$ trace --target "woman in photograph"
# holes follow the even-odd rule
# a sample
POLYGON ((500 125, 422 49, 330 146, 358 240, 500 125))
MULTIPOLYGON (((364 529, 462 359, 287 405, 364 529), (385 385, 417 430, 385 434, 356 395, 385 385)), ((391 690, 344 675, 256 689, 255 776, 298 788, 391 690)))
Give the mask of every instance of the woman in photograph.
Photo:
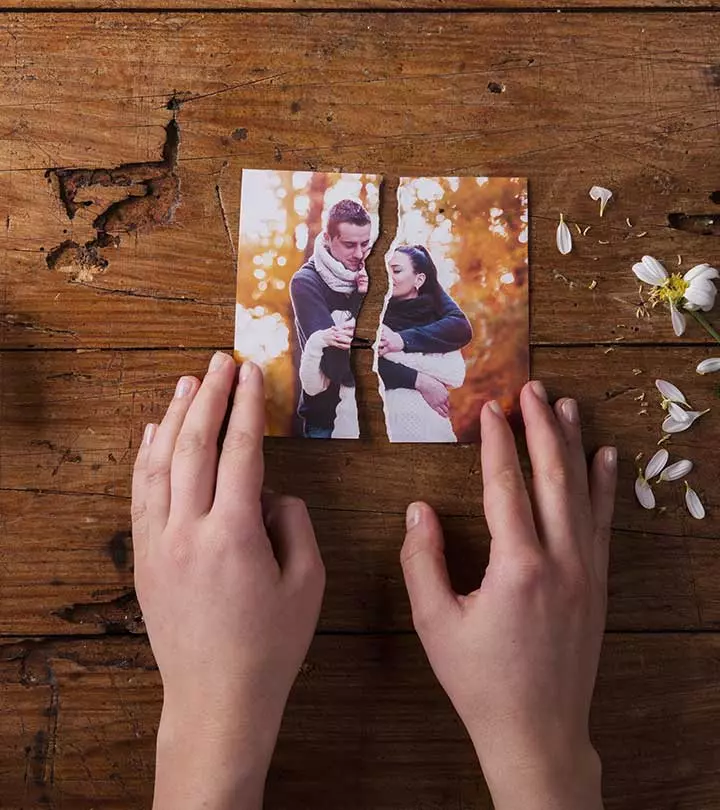
POLYGON ((457 442, 446 407, 432 407, 417 385, 413 387, 388 387, 386 377, 380 365, 383 359, 418 372, 416 378, 429 377, 449 389, 461 387, 465 376, 465 363, 459 348, 445 352, 426 352, 395 350, 397 334, 410 329, 426 327, 442 320, 447 309, 448 297, 440 285, 436 266, 427 249, 419 245, 402 245, 394 250, 389 263, 391 289, 379 334, 378 351, 388 437, 393 442, 457 442))

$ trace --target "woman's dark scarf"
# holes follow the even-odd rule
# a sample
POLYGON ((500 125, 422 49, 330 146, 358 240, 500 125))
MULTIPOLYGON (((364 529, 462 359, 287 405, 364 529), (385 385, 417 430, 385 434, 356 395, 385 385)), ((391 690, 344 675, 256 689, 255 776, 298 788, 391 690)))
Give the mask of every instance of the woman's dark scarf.
POLYGON ((395 332, 414 327, 427 325, 437 321, 439 317, 432 295, 420 294, 417 298, 401 300, 390 297, 382 322, 395 332))

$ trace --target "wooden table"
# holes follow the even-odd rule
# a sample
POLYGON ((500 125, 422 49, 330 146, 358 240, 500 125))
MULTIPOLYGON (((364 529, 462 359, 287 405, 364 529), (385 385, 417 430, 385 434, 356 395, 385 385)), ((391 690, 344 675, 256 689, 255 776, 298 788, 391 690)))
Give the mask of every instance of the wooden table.
MULTIPOLYGON (((629 268, 646 252, 682 269, 718 260, 717 223, 720 17, 699 0, 579 0, 560 14, 550 1, 497 0, 493 11, 472 0, 348 0, 338 12, 332 0, 234 0, 136 0, 8 0, 0 17, 0 216, 2 261, 0 479, 0 690, 0 807, 14 810, 45 807, 72 810, 150 807, 161 688, 134 596, 129 511, 131 467, 144 423, 160 417, 179 373, 202 373, 213 348, 232 348, 239 171, 244 167, 364 170, 398 174, 512 174, 531 178, 532 367, 553 394, 579 397, 590 447, 617 442, 621 471, 610 580, 608 631, 593 714, 593 734, 603 757, 608 808, 720 809, 720 517, 717 378, 696 376, 694 364, 715 352, 695 326, 678 342, 663 311, 636 319, 638 290, 629 268), (634 502, 635 455, 654 452, 662 416, 652 382, 658 376, 677 382, 696 406, 715 410, 671 443, 672 455, 696 460, 692 479, 710 511, 703 523, 688 517, 679 485, 662 490, 663 513, 647 513, 634 502), (553 234, 560 213, 592 229, 566 258, 558 255, 553 234), (608 185, 616 195, 602 222, 587 194, 593 184, 608 185), (88 178, 107 187, 72 191, 88 178), (93 178, 61 169, 101 169, 93 178), (704 220, 667 217, 677 213, 717 217, 704 220)), ((329 583, 319 631, 290 701, 268 785, 267 808, 397 809, 489 808, 489 798, 465 733, 429 669, 412 628, 398 560, 405 504, 425 497, 442 513, 458 587, 477 585, 488 553, 475 447, 389 446, 384 439, 369 352, 358 352, 356 364, 369 439, 358 443, 267 441, 270 484, 308 499, 327 567, 329 583)), ((370 269, 378 280, 362 314, 360 334, 371 336, 384 290, 378 252, 370 269)))

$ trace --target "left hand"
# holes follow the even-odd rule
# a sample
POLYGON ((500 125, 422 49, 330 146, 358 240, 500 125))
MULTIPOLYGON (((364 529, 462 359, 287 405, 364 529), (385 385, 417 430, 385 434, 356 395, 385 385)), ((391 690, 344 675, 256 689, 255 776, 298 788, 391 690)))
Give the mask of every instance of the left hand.
POLYGON ((261 808, 265 778, 289 692, 307 652, 317 622, 324 586, 324 569, 305 504, 292 498, 261 494, 263 479, 264 390, 261 371, 250 362, 243 364, 233 396, 237 367, 230 356, 217 352, 201 385, 195 377, 183 377, 157 431, 149 424, 136 461, 133 478, 132 508, 136 590, 164 687, 164 702, 158 735, 155 808, 261 808), (231 395, 232 407, 226 433, 218 450, 218 441, 231 395))
POLYGON ((400 334, 383 325, 381 329, 381 334, 378 346, 378 353, 380 357, 392 352, 400 352, 404 350, 404 342, 400 334))

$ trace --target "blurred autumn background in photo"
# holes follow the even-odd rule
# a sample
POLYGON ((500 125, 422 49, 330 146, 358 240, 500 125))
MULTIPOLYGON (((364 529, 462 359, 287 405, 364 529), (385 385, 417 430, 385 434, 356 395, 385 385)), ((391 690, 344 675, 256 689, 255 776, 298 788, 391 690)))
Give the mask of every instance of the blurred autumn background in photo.
POLYGON ((479 413, 486 400, 497 399, 508 414, 516 415, 519 408, 519 393, 529 374, 528 235, 528 211, 527 180, 518 178, 472 177, 440 177, 436 178, 401 178, 398 190, 398 232, 393 244, 418 244, 427 248, 437 266, 440 283, 469 319, 473 329, 473 340, 462 352, 466 368, 465 381, 461 387, 450 392, 450 419, 459 442, 476 441, 479 434, 479 413))
POLYGON ((357 199, 371 215, 374 239, 378 232, 379 185, 380 179, 377 175, 298 171, 244 170, 242 175, 235 339, 235 360, 251 359, 263 368, 266 381, 267 405, 267 435, 288 436, 301 434, 296 415, 299 396, 299 356, 289 289, 290 279, 312 255, 315 238, 325 226, 326 213, 334 203, 345 198, 357 199))

